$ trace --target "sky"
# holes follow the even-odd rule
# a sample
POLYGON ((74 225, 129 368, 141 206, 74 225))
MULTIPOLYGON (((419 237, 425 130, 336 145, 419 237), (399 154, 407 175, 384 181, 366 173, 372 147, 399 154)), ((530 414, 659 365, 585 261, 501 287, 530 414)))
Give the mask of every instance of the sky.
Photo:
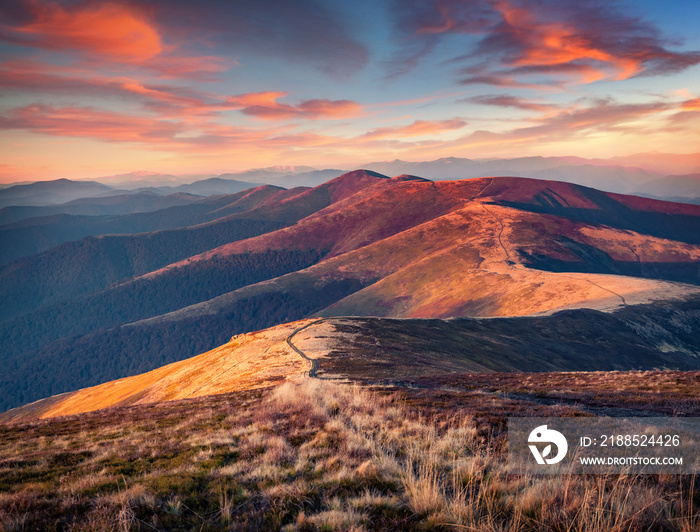
POLYGON ((0 4, 0 182, 68 178, 82 179, 138 171, 180 174, 232 172, 272 166, 306 166, 351 169, 369 162, 399 159, 417 161, 449 157, 575 156, 605 158, 649 151, 692 153, 700 151, 700 3, 695 0, 574 0, 360 0, 338 2, 306 0, 136 0, 113 2, 87 0, 3 0, 0 4))

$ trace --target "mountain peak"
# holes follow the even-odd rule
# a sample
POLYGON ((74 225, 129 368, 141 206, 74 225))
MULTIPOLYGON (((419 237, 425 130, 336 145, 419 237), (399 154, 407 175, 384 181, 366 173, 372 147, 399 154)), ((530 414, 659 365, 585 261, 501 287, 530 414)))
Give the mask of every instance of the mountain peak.
POLYGON ((391 179, 387 176, 370 170, 359 169, 344 174, 336 178, 331 180, 320 186, 327 189, 330 193, 330 202, 334 203, 352 195, 365 188, 373 185, 382 180, 386 180, 391 179))
POLYGON ((402 174, 391 178, 392 181, 413 181, 424 182, 428 182, 431 180, 417 176, 406 174, 402 174))

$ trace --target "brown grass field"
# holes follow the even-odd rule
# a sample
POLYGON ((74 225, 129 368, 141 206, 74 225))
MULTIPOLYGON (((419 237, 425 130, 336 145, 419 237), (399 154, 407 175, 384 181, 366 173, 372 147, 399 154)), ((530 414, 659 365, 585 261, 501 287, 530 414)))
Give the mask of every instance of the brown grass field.
POLYGON ((519 476, 506 473, 506 417, 511 416, 585 416, 635 412, 641 415, 699 415, 699 372, 642 372, 506 374, 454 374, 447 377, 427 377, 405 386, 365 386, 308 378, 262 389, 104 410, 46 420, 0 425, 0 531, 15 530, 406 530, 541 531, 700 531, 700 481, 692 475, 617 475, 519 476))

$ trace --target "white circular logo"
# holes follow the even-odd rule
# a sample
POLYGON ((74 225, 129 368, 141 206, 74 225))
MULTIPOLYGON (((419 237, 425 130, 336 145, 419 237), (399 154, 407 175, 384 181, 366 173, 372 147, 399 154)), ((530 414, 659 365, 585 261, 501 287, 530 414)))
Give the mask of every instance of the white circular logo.
POLYGON ((547 428, 547 425, 541 425, 533 430, 530 434, 528 438, 529 447, 538 464, 542 465, 547 464, 555 464, 561 462, 564 458, 568 450, 568 444, 566 439, 563 434, 555 430, 547 428), (547 443, 548 445, 540 452, 538 448, 534 443, 547 443), (554 457, 548 458, 552 451, 552 443, 557 447, 557 453, 554 457))

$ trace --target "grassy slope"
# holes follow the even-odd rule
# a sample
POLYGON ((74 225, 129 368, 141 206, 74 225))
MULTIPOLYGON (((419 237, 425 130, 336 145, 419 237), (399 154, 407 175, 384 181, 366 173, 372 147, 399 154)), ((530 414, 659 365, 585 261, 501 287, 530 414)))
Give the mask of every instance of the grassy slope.
POLYGON ((434 320, 402 320, 367 318, 335 318, 291 323, 235 337, 228 343, 207 353, 142 374, 36 402, 0 415, 0 420, 50 417, 127 404, 154 402, 262 387, 303 372, 306 364, 291 349, 285 339, 298 328, 309 324, 293 341, 310 358, 320 360, 320 376, 337 376, 367 383, 421 383, 465 373, 574 371, 647 370, 662 368, 700 370, 700 321, 697 310, 700 306, 700 298, 681 302, 630 306, 611 314, 587 310, 565 311, 552 316, 523 318, 434 320))
MULTIPOLYGON (((487 532, 510 530, 552 530, 689 532, 700 527, 700 481, 692 475, 604 475, 520 476, 506 473, 506 416, 587 416, 574 406, 549 405, 492 393, 494 389, 506 392, 499 373, 467 390, 379 389, 374 391, 315 380, 263 390, 125 408, 26 424, 0 425, 0 527, 7 530, 108 530, 176 529, 181 530, 481 530, 487 532)), ((697 374, 631 374, 594 374, 597 385, 628 405, 636 398, 630 391, 649 386, 664 389, 669 401, 685 399, 688 385, 697 387, 697 374)), ((519 388, 532 393, 547 385, 546 376, 536 381, 525 375, 519 388)))
POLYGON ((39 401, 0 415, 0 419, 7 421, 15 419, 53 417, 124 405, 160 402, 270 386, 294 374, 303 372, 305 364, 295 353, 289 350, 285 340, 298 325, 291 323, 256 333, 250 333, 237 336, 223 346, 193 358, 167 365, 147 373, 105 383, 98 386, 60 395, 59 400, 39 401))

